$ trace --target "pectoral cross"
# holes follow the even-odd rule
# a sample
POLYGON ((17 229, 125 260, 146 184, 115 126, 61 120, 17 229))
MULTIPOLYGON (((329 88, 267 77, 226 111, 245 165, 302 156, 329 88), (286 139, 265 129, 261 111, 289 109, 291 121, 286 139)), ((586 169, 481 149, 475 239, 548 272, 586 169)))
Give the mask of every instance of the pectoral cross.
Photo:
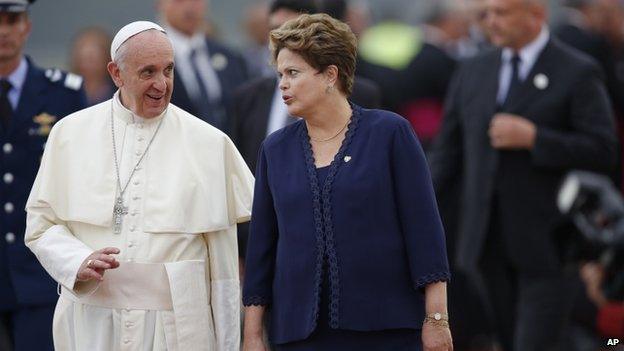
POLYGON ((128 208, 124 206, 122 197, 120 195, 116 200, 113 211, 113 215, 114 223, 113 230, 114 234, 120 234, 122 229, 123 216, 127 214, 128 214, 128 208))

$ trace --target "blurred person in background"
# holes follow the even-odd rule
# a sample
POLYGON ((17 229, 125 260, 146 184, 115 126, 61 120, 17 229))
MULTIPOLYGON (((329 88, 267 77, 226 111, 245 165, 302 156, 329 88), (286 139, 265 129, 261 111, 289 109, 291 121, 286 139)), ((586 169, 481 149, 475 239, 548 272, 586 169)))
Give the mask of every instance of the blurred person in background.
POLYGON ((84 80, 83 84, 87 98, 87 102, 89 106, 93 105, 111 98, 115 90, 115 87, 107 71, 106 67, 110 59, 109 52, 111 37, 104 29, 96 27, 89 27, 78 32, 73 41, 70 56, 70 67, 73 72, 82 76, 84 80))
POLYGON ((451 25, 446 11, 455 11, 453 6, 435 7, 425 27, 418 27, 393 20, 385 20, 370 28, 361 36, 360 47, 360 58, 358 64, 358 74, 377 82, 382 91, 382 107, 400 114, 409 120, 426 150, 437 133, 441 122, 443 101, 455 67, 455 60, 445 51, 454 45, 454 41, 459 35, 455 25, 451 25))
POLYGON ((618 262, 612 268, 608 270, 599 262, 587 262, 581 268, 581 278, 585 284, 586 294, 598 310, 595 321, 598 333, 601 338, 618 338, 624 336, 624 258, 620 250, 618 262))
POLYGON ((491 45, 485 24, 485 0, 466 0, 466 5, 469 19, 470 19, 469 35, 471 39, 479 49, 479 51, 484 50, 491 47, 491 45))
POLYGON ((444 0, 435 2, 426 17, 424 23, 420 26, 424 33, 425 39, 427 42, 443 50, 449 55, 456 59, 471 57, 477 54, 479 49, 476 44, 470 37, 470 14, 468 6, 464 0, 444 0))
POLYGON ((461 203, 456 248, 455 267, 466 272, 486 303, 486 314, 503 350, 526 351, 558 350, 571 306, 572 294, 568 293, 570 278, 564 274, 553 235, 564 220, 556 207, 556 196, 562 177, 567 171, 578 168, 604 172, 610 172, 614 165, 617 146, 612 111, 600 68, 590 57, 562 43, 551 35, 547 25, 547 0, 485 0, 485 23, 488 35, 497 49, 489 50, 466 62, 458 69, 447 99, 442 129, 430 155, 432 175, 438 195, 455 182, 461 182, 461 203))
POLYGON ((344 20, 350 27, 358 39, 359 39, 362 33, 371 25, 372 21, 372 13, 369 2, 366 0, 349 0, 347 3, 346 14, 345 12, 344 20))
POLYGON ((265 1, 259 1, 247 6, 244 12, 244 29, 249 42, 243 53, 247 63, 249 72, 250 78, 263 77, 275 77, 275 70, 270 64, 270 57, 268 45, 268 40, 270 28, 269 25, 269 3, 265 1))
POLYGON ((232 102, 232 93, 240 85, 248 79, 247 66, 241 55, 226 47, 215 39, 207 37, 205 31, 206 25, 205 17, 208 10, 207 0, 157 0, 159 14, 173 43, 176 61, 174 80, 176 88, 172 97, 172 102, 183 109, 198 117, 223 131, 228 132, 229 120, 229 107, 232 102))
POLYGON ((84 107, 86 103, 81 77, 54 69, 43 70, 35 65, 34 61, 22 52, 32 28, 28 13, 29 0, 0 0, 0 183, 0 323, 10 338, 8 350, 25 351, 53 350, 52 335, 52 319, 57 297, 57 285, 42 268, 35 257, 24 245, 24 234, 26 226, 26 214, 24 210, 30 189, 35 179, 47 138, 53 125, 63 117, 84 107))
POLYGON ((555 26, 553 33, 561 40, 571 46, 591 56, 600 64, 605 75, 607 87, 616 115, 621 115, 624 111, 624 89, 619 86, 615 72, 615 55, 606 36, 602 33, 602 29, 606 27, 608 22, 607 13, 601 6, 598 0, 566 0, 562 9, 562 19, 559 24, 555 26))
POLYGON ((387 111, 362 108, 348 101, 353 86, 357 47, 356 38, 347 25, 325 14, 300 15, 271 32, 272 54, 280 76, 279 86, 289 113, 303 118, 272 134, 263 142, 258 163, 243 299, 245 310, 244 351, 266 351, 263 336, 265 314, 270 314, 269 337, 278 351, 408 350, 449 351, 453 350, 446 306, 446 282, 449 276, 443 233, 424 154, 410 125, 404 118, 387 111))

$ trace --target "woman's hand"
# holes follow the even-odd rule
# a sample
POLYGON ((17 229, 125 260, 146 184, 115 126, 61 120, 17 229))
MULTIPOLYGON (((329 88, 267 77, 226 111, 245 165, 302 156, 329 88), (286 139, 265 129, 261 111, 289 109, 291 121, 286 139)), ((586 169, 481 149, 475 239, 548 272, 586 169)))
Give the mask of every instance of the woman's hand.
POLYGON ((445 326, 435 325, 428 322, 424 322, 422 329, 422 333, 423 351, 452 351, 453 349, 451 333, 449 328, 445 326))
POLYGON ((103 281, 104 272, 108 269, 114 269, 119 267, 119 263, 111 254, 117 254, 121 251, 117 248, 111 247, 106 248, 95 251, 84 260, 79 269, 77 275, 77 281, 82 282, 92 280, 103 281))
POLYGON ((263 337, 261 336, 255 336, 251 337, 245 336, 243 340, 243 344, 242 351, 268 351, 268 349, 264 343, 263 337))

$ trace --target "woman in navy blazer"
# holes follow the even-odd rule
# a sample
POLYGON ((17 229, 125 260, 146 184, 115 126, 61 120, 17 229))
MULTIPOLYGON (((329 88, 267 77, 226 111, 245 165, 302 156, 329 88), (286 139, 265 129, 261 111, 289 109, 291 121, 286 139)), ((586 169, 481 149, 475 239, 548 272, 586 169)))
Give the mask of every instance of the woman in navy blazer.
POLYGON ((362 109, 347 100, 352 88, 356 56, 356 39, 347 25, 324 14, 302 16, 271 32, 271 44, 280 77, 280 88, 289 113, 302 119, 272 134, 264 141, 259 154, 243 294, 245 309, 244 351, 267 351, 262 339, 264 314, 269 312, 269 337, 277 350, 385 350, 446 350, 452 350, 446 303, 446 282, 449 278, 444 235, 424 154, 409 123, 402 117, 387 111, 362 109))

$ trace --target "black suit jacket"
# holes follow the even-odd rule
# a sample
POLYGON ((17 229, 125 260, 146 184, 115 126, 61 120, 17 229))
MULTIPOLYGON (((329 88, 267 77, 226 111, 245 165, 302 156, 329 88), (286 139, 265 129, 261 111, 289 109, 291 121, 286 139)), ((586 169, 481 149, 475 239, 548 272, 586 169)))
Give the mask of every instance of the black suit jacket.
MULTIPOLYGON (((261 144, 266 136, 274 92, 277 84, 277 79, 272 77, 263 77, 251 81, 241 86, 234 94, 233 99, 237 103, 232 107, 231 122, 231 137, 252 171, 255 171, 257 154, 261 144)), ((366 108, 379 108, 381 101, 381 92, 375 83, 367 79, 355 76, 353 92, 350 98, 354 103, 366 108)))
POLYGON ((562 176, 571 169, 583 169, 606 172, 614 165, 617 146, 612 115, 600 69, 592 59, 552 38, 539 57, 515 99, 507 104, 507 112, 526 117, 537 125, 537 134, 533 150, 497 151, 491 146, 488 134, 489 124, 497 109, 496 100, 501 62, 501 50, 489 51, 463 64, 455 76, 446 103, 444 120, 441 132, 430 155, 432 174, 437 191, 441 192, 455 180, 461 181, 462 195, 456 251, 458 268, 475 271, 489 229, 492 206, 497 206, 497 215, 510 259, 520 272, 528 274, 549 274, 559 271, 557 252, 552 234, 562 218, 556 208, 556 196, 562 176), (534 82, 537 74, 547 76, 548 87, 540 90, 534 82))
POLYGON ((614 55, 607 40, 601 36, 579 27, 572 24, 563 24, 555 29, 554 34, 563 42, 593 57, 600 65, 605 73, 606 85, 613 105, 617 112, 621 113, 624 112, 624 93, 618 83, 615 60, 614 55))
MULTIPOLYGON (((206 38, 206 43, 211 59, 218 55, 223 55, 226 59, 227 63, 223 69, 215 69, 221 87, 222 99, 222 106, 225 108, 228 119, 231 113, 232 97, 233 91, 248 79, 247 68, 242 56, 214 40, 206 38)), ((177 106, 196 116, 199 114, 198 109, 194 104, 186 89, 182 80, 175 71, 174 78, 174 88, 172 94, 171 102, 177 106)), ((225 130, 227 132, 228 121, 226 121, 225 130)))

